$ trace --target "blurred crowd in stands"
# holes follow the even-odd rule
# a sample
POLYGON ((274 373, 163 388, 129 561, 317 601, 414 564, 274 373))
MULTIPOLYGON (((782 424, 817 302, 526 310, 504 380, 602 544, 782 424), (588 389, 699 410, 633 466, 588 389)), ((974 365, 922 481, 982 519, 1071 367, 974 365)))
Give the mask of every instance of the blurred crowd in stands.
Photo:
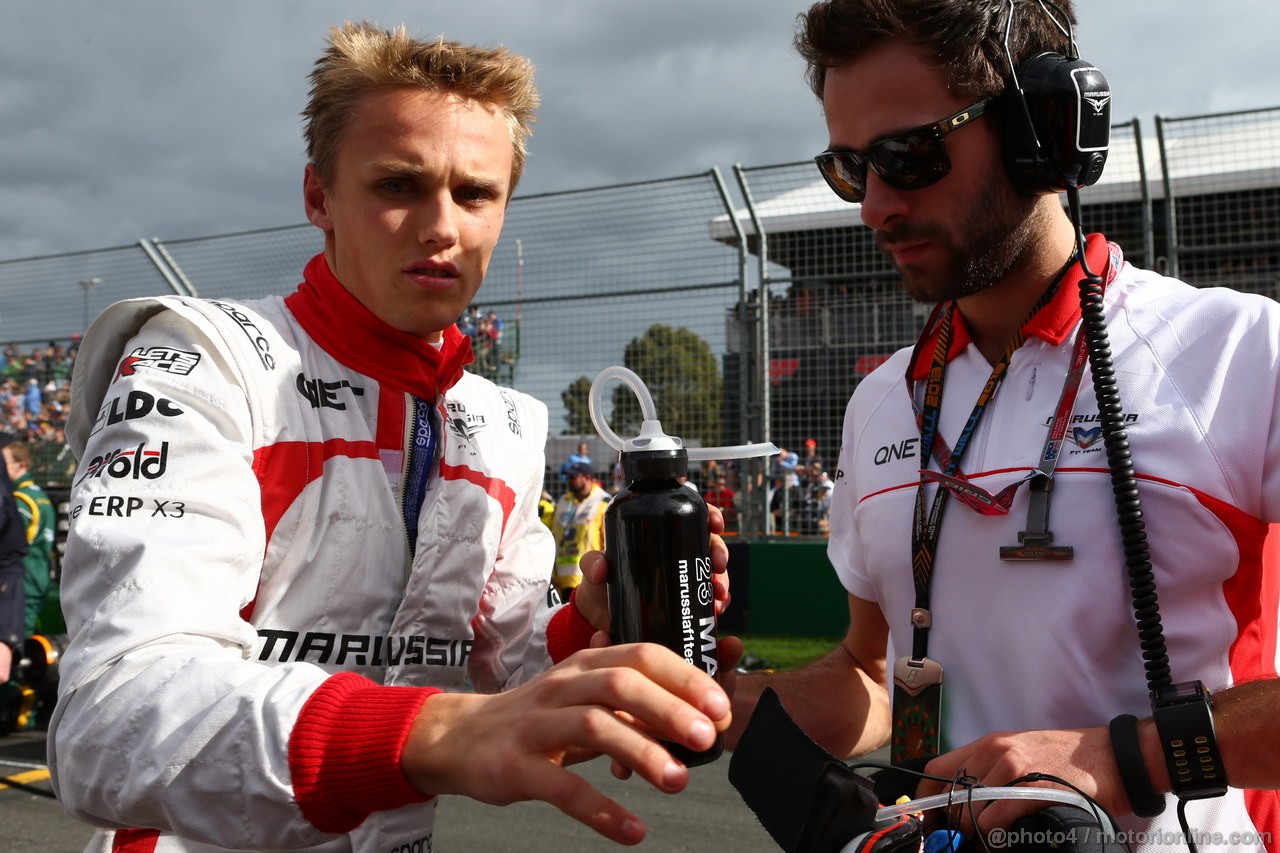
POLYGON ((458 329, 471 339, 476 360, 474 368, 478 374, 493 381, 497 379, 500 364, 512 364, 515 353, 503 347, 502 341, 504 322, 494 311, 481 312, 475 304, 469 306, 457 322, 458 329))
POLYGON ((33 466, 46 479, 58 480, 70 472, 61 470, 65 467, 73 468, 74 463, 65 445, 64 432, 70 401, 70 382, 79 343, 78 334, 66 346, 56 341, 34 346, 6 343, 0 353, 0 432, 8 433, 31 446, 35 455, 33 466))
MULTIPOLYGON (((772 522, 772 533, 776 535, 827 536, 833 482, 826 469, 824 458, 818 453, 816 441, 811 438, 804 441, 802 454, 783 448, 770 460, 767 478, 748 480, 743 488, 748 494, 764 488, 772 522)), ((701 473, 705 485, 701 493, 706 503, 720 507, 725 516, 726 530, 735 531, 743 501, 731 485, 741 480, 717 462, 706 462, 701 473)))

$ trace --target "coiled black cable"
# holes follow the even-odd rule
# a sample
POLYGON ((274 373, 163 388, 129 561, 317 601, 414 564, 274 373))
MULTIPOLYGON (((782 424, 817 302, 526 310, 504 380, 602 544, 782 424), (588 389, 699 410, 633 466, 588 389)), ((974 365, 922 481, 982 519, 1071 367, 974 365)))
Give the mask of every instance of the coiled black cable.
POLYGON ((1081 223, 1078 188, 1069 186, 1067 192, 1071 218, 1076 234, 1077 253, 1084 275, 1079 284, 1082 322, 1114 497, 1139 638, 1149 690, 1154 696, 1158 687, 1172 685, 1171 671, 1159 612, 1154 573, 1150 560, 1142 509, 1106 327, 1103 304, 1102 278, 1089 269, 1085 256, 1085 239, 1081 223))

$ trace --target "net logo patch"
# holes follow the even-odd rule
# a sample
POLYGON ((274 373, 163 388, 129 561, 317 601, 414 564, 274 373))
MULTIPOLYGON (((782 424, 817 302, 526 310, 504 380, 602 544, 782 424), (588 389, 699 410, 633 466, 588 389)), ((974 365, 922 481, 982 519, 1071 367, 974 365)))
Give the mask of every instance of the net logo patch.
POLYGON ((310 378, 301 372, 296 375, 295 383, 299 393, 314 409, 327 408, 346 411, 347 403, 339 398, 339 392, 349 391, 353 396, 360 397, 364 395, 364 388, 352 385, 348 379, 329 381, 316 378, 310 378))

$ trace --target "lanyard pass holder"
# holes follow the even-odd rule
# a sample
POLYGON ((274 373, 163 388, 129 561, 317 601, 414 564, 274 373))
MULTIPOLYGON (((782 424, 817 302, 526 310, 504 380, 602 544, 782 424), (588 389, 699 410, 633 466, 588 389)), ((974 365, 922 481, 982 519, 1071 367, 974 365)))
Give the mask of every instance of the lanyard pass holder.
POLYGON ((1027 528, 1018 534, 1019 545, 1001 546, 999 550, 1000 559, 1011 561, 1072 561, 1074 554, 1072 546, 1053 546, 1053 533, 1048 528, 1049 508, 1053 479, 1042 471, 1037 471, 1030 480, 1030 487, 1027 528))
POLYGON ((890 756, 891 764, 900 765, 905 761, 930 758, 939 754, 941 750, 943 668, 940 663, 927 655, 927 632, 931 625, 931 614, 927 608, 918 606, 911 611, 915 647, 911 655, 900 657, 895 662, 893 673, 892 725, 890 756))

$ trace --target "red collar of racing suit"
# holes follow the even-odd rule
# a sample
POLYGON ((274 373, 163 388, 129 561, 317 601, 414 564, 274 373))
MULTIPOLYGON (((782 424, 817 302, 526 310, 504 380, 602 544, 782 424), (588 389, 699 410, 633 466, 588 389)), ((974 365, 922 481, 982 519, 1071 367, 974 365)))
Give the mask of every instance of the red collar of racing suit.
POLYGON ((451 388, 461 378, 464 367, 474 361, 470 340, 452 324, 443 331, 442 345, 439 349, 421 337, 397 329, 382 321, 347 291, 332 273, 323 252, 309 260, 304 272, 304 282, 284 301, 306 333, 339 362, 396 390, 410 393, 429 402, 435 402, 439 394, 451 388))

